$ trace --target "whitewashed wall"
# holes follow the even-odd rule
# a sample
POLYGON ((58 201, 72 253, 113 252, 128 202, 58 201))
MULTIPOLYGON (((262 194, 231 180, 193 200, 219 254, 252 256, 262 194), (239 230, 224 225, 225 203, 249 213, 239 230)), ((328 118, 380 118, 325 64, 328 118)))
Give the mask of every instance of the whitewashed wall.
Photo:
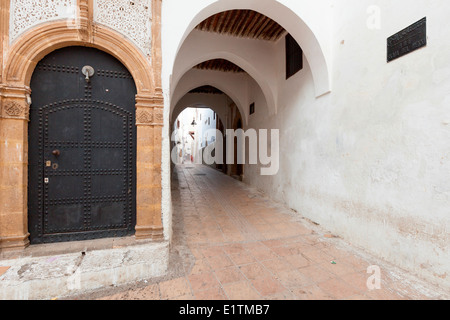
MULTIPOLYGON (((162 21, 163 69, 163 86, 166 102, 163 148, 163 219, 165 227, 170 227, 170 145, 169 122, 172 97, 177 95, 177 81, 183 84, 184 69, 176 68, 177 63, 185 67, 194 62, 188 55, 183 56, 183 44, 196 24, 218 10, 245 8, 257 10, 276 20, 291 32, 304 48, 307 61, 303 70, 288 81, 284 79, 283 41, 274 44, 270 56, 274 65, 261 66, 267 59, 267 51, 253 52, 254 57, 245 59, 247 69, 257 72, 256 81, 247 81, 237 94, 242 103, 241 110, 247 111, 248 102, 255 101, 257 110, 256 115, 246 116, 249 128, 281 129, 281 162, 278 176, 260 177, 258 167, 246 167, 245 178, 247 182, 266 191, 307 217, 345 238, 400 266, 449 287, 450 165, 450 55, 450 22, 447 18, 450 2, 443 0, 424 1, 352 0, 194 0, 188 1, 164 0, 162 21), (386 63, 386 38, 426 16, 428 20, 428 46, 390 63, 386 63), (366 24, 372 22, 378 7, 380 15, 379 27, 366 24), (277 110, 273 114, 262 110, 277 110)), ((149 0, 116 2, 96 0, 94 10, 95 20, 116 30, 132 41, 147 55, 151 52, 151 9, 149 0)), ((10 39, 11 44, 33 27, 45 22, 75 17, 75 0, 11 0, 10 39)), ((217 50, 224 44, 208 41, 209 45, 201 48, 206 58, 210 45, 217 50)), ((233 57, 243 58, 239 48, 235 48, 233 57)), ((192 55, 197 51, 187 50, 192 55)))
MULTIPOLYGON (((449 252, 450 202, 450 65, 450 23, 446 16, 450 9, 450 2, 443 0, 424 2, 373 0, 346 0, 342 1, 318 1, 316 5, 326 7, 331 3, 330 11, 298 11, 304 1, 279 1, 287 5, 312 28, 318 38, 329 68, 330 93, 318 96, 317 79, 317 66, 307 59, 303 70, 288 80, 284 79, 284 41, 274 44, 273 63, 278 67, 269 81, 275 94, 277 114, 271 115, 263 111, 267 108, 266 97, 255 83, 248 86, 247 100, 256 102, 257 113, 248 117, 248 128, 280 129, 281 154, 279 174, 268 177, 259 176, 259 166, 245 166, 245 182, 255 186, 338 235, 399 266, 441 285, 450 287, 450 256, 449 252), (386 63, 386 38, 426 16, 428 20, 428 46, 390 63, 386 63), (373 24, 374 15, 379 8, 380 25, 373 24)), ((165 92, 177 92, 169 77, 179 71, 171 69, 182 56, 176 56, 176 52, 184 52, 180 42, 183 28, 202 8, 219 1, 192 1, 180 10, 184 16, 173 14, 173 7, 178 1, 166 0, 163 9, 163 45, 165 92), (168 27, 180 27, 176 34, 170 34, 168 27)), ((242 6, 251 2, 241 0, 242 6)), ((170 110, 170 99, 166 106, 170 110)))
POLYGON ((198 146, 202 149, 214 142, 216 139, 216 133, 215 135, 216 125, 215 112, 211 109, 204 106, 198 111, 202 118, 199 118, 199 134, 200 142, 199 140, 200 146, 198 146))

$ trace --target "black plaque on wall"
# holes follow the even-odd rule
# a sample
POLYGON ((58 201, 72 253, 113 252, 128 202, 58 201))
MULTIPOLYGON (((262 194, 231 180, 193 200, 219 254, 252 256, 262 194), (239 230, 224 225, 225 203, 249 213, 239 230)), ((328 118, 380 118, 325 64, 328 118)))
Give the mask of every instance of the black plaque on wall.
POLYGON ((426 17, 397 33, 387 39, 387 61, 389 62, 412 52, 427 45, 426 18, 426 17))

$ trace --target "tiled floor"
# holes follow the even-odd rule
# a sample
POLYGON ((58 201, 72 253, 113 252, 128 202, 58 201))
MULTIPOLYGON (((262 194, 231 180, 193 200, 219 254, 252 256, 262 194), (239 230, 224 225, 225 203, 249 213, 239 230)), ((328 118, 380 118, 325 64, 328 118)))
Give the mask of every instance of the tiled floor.
POLYGON ((177 167, 174 173, 172 186, 174 243, 172 257, 174 257, 169 278, 137 288, 107 296, 100 299, 195 299, 200 300, 311 299, 449 299, 442 291, 411 276, 348 245, 342 239, 331 237, 321 228, 281 205, 271 201, 255 190, 206 166, 182 165, 177 167), (381 289, 369 290, 367 283, 371 274, 367 273, 368 266, 379 265, 381 272, 381 289))

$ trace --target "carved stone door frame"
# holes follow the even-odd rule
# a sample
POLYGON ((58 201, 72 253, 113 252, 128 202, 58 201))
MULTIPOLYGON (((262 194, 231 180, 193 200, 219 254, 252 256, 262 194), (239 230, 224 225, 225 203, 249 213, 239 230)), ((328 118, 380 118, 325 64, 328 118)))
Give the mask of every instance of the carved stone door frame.
POLYGON ((35 67, 41 59, 54 50, 70 46, 84 46, 93 47, 106 52, 115 57, 129 70, 135 81, 137 90, 136 101, 137 153, 136 239, 145 239, 162 240, 164 236, 161 213, 162 188, 161 183, 161 151, 164 103, 161 86, 161 38, 160 34, 161 0, 152 0, 152 62, 132 43, 120 34, 104 26, 95 24, 92 17, 93 0, 78 0, 80 28, 71 28, 64 20, 39 25, 22 35, 11 47, 7 47, 9 34, 9 1, 2 1, 0 5, 0 39, 3 64, 0 68, 0 233, 0 249, 23 248, 29 244, 27 200, 28 188, 27 178, 28 172, 28 130, 30 95, 30 81, 35 67))

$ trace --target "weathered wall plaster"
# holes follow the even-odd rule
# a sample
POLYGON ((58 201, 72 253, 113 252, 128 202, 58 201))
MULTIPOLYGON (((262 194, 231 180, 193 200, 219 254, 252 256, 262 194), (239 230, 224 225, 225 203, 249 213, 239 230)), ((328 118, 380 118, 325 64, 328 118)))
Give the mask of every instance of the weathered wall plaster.
MULTIPOLYGON (((444 1, 411 4, 406 1, 318 1, 324 8, 330 3, 331 17, 327 11, 299 11, 305 1, 281 1, 306 22, 317 38, 328 61, 331 89, 331 93, 321 96, 317 94, 317 63, 305 52, 305 68, 287 81, 284 77, 284 41, 274 44, 272 59, 266 59, 266 63, 275 65, 277 70, 266 79, 275 95, 276 115, 263 112, 268 105, 267 96, 261 93, 259 86, 249 87, 248 100, 256 102, 257 112, 248 117, 248 128, 263 129, 280 129, 280 170, 277 175, 264 177, 259 174, 259 166, 245 166, 245 181, 288 205, 304 216, 322 225, 334 233, 407 270, 445 287, 450 287, 449 218, 450 198, 449 160, 450 122, 450 80, 449 43, 450 23, 446 17, 450 4, 444 1), (386 38, 424 17, 428 19, 428 46, 390 63, 386 63, 386 38), (379 28, 367 23, 374 20, 373 6, 379 7, 379 28)), ((164 34, 163 47, 168 56, 162 77, 169 91, 173 49, 180 46, 178 59, 184 59, 183 50, 188 43, 180 44, 179 39, 190 39, 164 34)), ((187 13, 196 12, 222 1, 199 1, 190 1, 187 13)), ((171 27, 179 17, 169 17, 175 1, 168 0, 162 23, 171 27)), ((256 4, 252 1, 241 1, 242 5, 251 8, 256 4)), ((294 26, 295 22, 287 18, 288 22, 277 20, 287 26, 294 26)), ((258 59, 267 53, 262 53, 253 59, 256 67, 258 59)), ((260 7, 262 14, 270 5, 260 7)), ((224 10, 229 8, 222 2, 224 10)))

